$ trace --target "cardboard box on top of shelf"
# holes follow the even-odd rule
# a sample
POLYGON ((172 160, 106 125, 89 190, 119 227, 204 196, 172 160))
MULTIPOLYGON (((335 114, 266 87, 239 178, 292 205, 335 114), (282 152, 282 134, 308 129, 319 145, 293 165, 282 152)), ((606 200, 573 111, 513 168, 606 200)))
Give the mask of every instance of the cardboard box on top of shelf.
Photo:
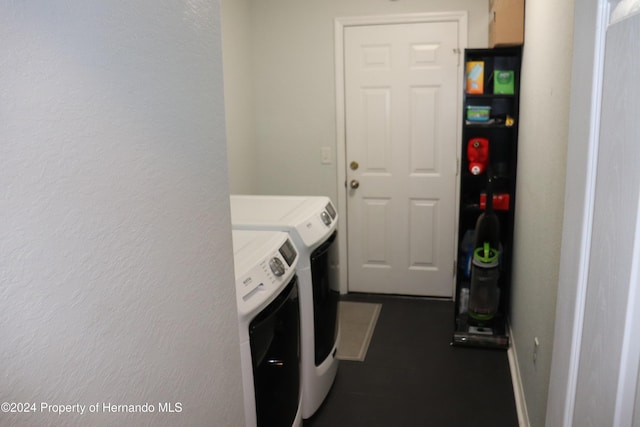
POLYGON ((524 42, 524 4, 525 0, 490 0, 490 13, 489 36, 489 47, 514 46, 522 45, 524 42))

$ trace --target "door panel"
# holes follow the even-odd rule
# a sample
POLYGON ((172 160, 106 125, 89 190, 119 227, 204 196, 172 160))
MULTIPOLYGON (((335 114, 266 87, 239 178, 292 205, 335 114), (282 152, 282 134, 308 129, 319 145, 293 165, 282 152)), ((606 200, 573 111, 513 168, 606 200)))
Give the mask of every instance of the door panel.
POLYGON ((458 26, 457 22, 437 22, 347 27, 345 31, 345 86, 347 185, 348 270, 349 290, 355 291, 451 297, 452 293, 455 229, 455 206, 457 134, 457 110, 459 91, 457 42, 458 26), (356 161, 357 168, 350 167, 356 161))
POLYGON ((363 207, 364 217, 362 233, 365 240, 364 245, 366 255, 364 260, 367 267, 378 267, 382 266, 389 267, 390 263, 390 257, 388 251, 389 247, 387 233, 382 233, 378 230, 384 230, 389 221, 388 219, 389 213, 389 199, 363 199, 363 207))
POLYGON ((409 268, 416 270, 434 267, 435 263, 437 249, 433 243, 438 240, 434 238, 434 230, 436 225, 437 211, 437 202, 428 200, 412 200, 410 209, 409 228, 416 231, 410 234, 410 245, 409 268))
POLYGON ((435 119, 436 113, 436 95, 437 91, 433 88, 412 88, 411 99, 411 131, 410 146, 411 154, 410 158, 411 164, 411 172, 415 174, 436 172, 437 142, 435 131, 436 127, 435 119))
POLYGON ((390 128, 390 119, 389 115, 390 107, 390 92, 388 88, 377 88, 375 89, 364 89, 362 92, 365 123, 363 129, 366 133, 362 136, 367 143, 365 147, 366 153, 366 163, 367 171, 371 173, 387 173, 391 171, 390 157, 391 153, 390 128))

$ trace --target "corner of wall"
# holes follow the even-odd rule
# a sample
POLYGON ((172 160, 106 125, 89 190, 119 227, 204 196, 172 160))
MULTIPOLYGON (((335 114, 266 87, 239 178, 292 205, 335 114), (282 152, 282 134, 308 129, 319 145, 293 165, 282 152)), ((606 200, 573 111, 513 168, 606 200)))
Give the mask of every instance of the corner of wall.
POLYGON ((565 185, 571 66, 573 11, 573 2, 560 4, 552 0, 542 0, 535 2, 525 2, 525 42, 522 67, 517 189, 512 290, 511 325, 522 388, 531 425, 544 425, 550 376, 560 264, 560 254, 565 185), (537 351, 537 358, 530 357, 537 351))

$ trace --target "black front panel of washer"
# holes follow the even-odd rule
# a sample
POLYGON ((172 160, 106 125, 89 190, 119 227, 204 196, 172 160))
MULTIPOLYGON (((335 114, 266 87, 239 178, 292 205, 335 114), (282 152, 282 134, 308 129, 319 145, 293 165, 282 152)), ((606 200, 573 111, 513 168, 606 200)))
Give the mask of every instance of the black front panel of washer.
POLYGON ((337 288, 337 283, 332 283, 332 279, 330 272, 330 252, 333 248, 333 244, 336 237, 336 231, 325 242, 312 253, 310 258, 312 280, 313 294, 315 353, 315 362, 316 366, 320 365, 329 355, 335 344, 337 337, 338 325, 337 320, 338 310, 339 292, 337 288))
POLYGON ((300 349, 299 300, 296 276, 284 291, 250 323, 249 330, 255 392, 257 427, 291 426, 297 414, 300 392, 300 349))

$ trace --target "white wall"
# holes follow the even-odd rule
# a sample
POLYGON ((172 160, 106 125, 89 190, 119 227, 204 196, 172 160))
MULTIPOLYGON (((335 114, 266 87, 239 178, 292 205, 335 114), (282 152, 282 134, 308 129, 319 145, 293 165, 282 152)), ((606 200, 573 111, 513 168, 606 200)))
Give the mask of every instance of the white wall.
POLYGON ((221 0, 224 82, 228 149, 230 189, 232 193, 245 194, 255 193, 257 188, 258 172, 257 168, 258 160, 255 132, 255 111, 253 99, 254 82, 252 77, 253 73, 253 50, 251 44, 251 23, 250 4, 251 0, 221 0))
POLYGON ((522 68, 516 214, 515 223, 511 323, 529 417, 532 426, 544 425, 551 362, 563 216, 572 49, 573 1, 559 2, 551 0, 526 1, 525 43, 522 68), (540 343, 535 362, 533 356, 535 336, 540 343))
POLYGON ((581 333, 576 328, 581 322, 576 316, 576 311, 581 305, 581 282, 586 280, 584 269, 588 255, 583 249, 584 241, 590 237, 585 233, 585 227, 589 227, 592 208, 588 188, 592 187, 595 180, 592 141, 597 141, 597 131, 592 124, 592 98, 596 96, 597 89, 593 87, 595 53, 598 48, 596 29, 598 25, 598 1, 589 1, 575 8, 574 21, 574 40, 571 93, 570 125, 568 139, 566 186, 562 249, 561 253, 553 352, 553 358, 547 408, 547 426, 570 426, 573 410, 572 393, 567 393, 574 385, 578 361, 572 348, 580 343, 581 333), (568 414, 568 421, 565 425, 565 418, 568 414))
POLYGON ((22 426, 203 425, 236 426, 244 424, 228 200, 218 2, 141 0, 134 2, 73 1, 59 2, 4 2, 0 12, 0 117, 0 180, 2 191, 0 214, 0 402, 27 402, 57 404, 154 404, 155 414, 22 414, 0 413, 0 425, 22 426), (158 402, 182 403, 182 413, 168 415, 159 413, 158 402))
MULTIPOLYGON (((255 146, 258 170, 255 192, 290 194, 324 194, 336 201, 337 197, 335 100, 334 63, 334 21, 335 17, 466 10, 469 14, 469 47, 483 47, 487 46, 488 0, 406 0, 400 1, 330 0, 298 2, 289 0, 249 1, 250 7, 252 65, 251 85, 254 89, 255 127, 255 146), (333 162, 329 165, 321 165, 321 146, 331 148, 333 162)), ((245 169, 233 159, 230 165, 231 182, 235 182, 245 169)), ((226 38, 227 25, 225 21, 225 58, 230 39, 226 38)), ((234 133, 232 128, 241 124, 228 122, 230 136, 234 133)), ((223 0, 223 13, 227 10, 227 4, 235 0, 223 0)), ((234 151, 235 139, 230 141, 230 152, 234 151)))

